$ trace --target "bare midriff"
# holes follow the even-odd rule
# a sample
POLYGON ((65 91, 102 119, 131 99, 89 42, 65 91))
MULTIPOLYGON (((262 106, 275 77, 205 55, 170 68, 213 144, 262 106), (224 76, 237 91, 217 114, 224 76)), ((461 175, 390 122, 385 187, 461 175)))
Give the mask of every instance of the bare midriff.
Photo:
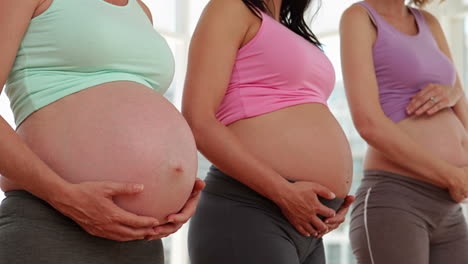
POLYGON ((244 119, 231 124, 228 127, 253 154, 263 162, 272 168, 286 179, 296 181, 306 181, 318 183, 328 188, 335 193, 338 197, 343 198, 348 194, 352 179, 352 158, 349 144, 339 124, 326 106, 318 103, 309 103, 289 107, 255 117, 244 119))
MULTIPOLYGON (((192 189, 197 170, 197 158, 195 142, 187 124, 177 109, 158 93, 141 84, 125 81, 119 81, 99 85, 65 97, 35 112, 22 123, 16 132, 35 153, 61 177, 72 183, 87 181, 112 181, 144 184, 145 190, 139 195, 115 197, 115 201, 123 208, 141 215, 154 216, 161 220, 168 214, 178 212, 188 199, 192 189)), ((3 177, 0 185, 3 191, 22 189, 22 187, 3 177)))
MULTIPOLYGON (((468 135, 464 127, 454 112, 450 109, 445 109, 431 116, 424 116, 418 117, 414 116, 404 119, 396 124, 418 144, 426 150, 432 153, 439 158, 444 160, 455 166, 460 167, 468 166, 468 135)), ((366 156, 364 167, 366 169, 376 169, 388 171, 425 181, 438 186, 443 187, 427 179, 422 175, 416 174, 410 171, 403 165, 391 161, 382 154, 372 147, 369 147, 366 156)))

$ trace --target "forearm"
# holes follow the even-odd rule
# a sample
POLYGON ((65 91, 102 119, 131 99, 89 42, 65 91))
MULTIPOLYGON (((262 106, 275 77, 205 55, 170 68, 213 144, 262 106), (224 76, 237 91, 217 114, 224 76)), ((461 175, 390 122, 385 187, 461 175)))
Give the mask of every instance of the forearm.
POLYGON ((453 184, 449 172, 458 169, 449 163, 439 158, 423 146, 417 143, 407 134, 396 125, 389 120, 383 120, 369 127, 369 131, 363 136, 370 145, 385 155, 389 159, 395 163, 436 185, 447 188, 453 184))
POLYGON ((212 121, 210 124, 201 128, 193 128, 198 148, 203 155, 221 170, 240 182, 246 185, 260 194, 269 199, 274 201, 281 191, 283 186, 288 183, 287 180, 275 171, 269 166, 261 161, 247 150, 238 139, 228 128, 216 121, 212 121))
POLYGON ((66 189, 70 184, 64 180, 55 173, 28 147, 8 124, 4 119, 0 117, 0 133, 2 136, 0 142, 0 174, 6 177, 16 183, 29 192, 47 201, 59 197, 66 192, 66 189))

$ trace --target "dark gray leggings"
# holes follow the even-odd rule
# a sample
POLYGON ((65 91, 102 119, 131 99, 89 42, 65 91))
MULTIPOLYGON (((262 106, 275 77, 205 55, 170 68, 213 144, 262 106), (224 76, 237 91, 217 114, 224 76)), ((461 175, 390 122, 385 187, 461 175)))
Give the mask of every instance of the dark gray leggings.
POLYGON ((468 237, 467 224, 460 205, 452 201, 447 191, 427 183, 411 178, 388 172, 375 170, 366 172, 361 185, 357 192, 356 199, 351 215, 350 237, 353 250, 359 264, 468 264, 468 237))
POLYGON ((163 248, 161 241, 157 240, 149 242, 143 241, 119 242, 96 237, 88 234, 83 229, 70 219, 61 214, 45 202, 24 191, 11 191, 5 193, 6 197, 0 207, 0 263, 17 264, 146 264, 164 264, 163 248))
MULTIPOLYGON (((212 167, 205 181, 207 185, 203 192, 198 209, 190 224, 188 241, 191 264, 301 264, 321 264, 325 263, 324 249, 322 239, 310 238, 305 237, 298 233, 282 214, 280 208, 267 199, 213 167, 212 167)), ((339 208, 344 200, 340 199, 327 200, 321 199, 322 203, 335 210, 339 208)))

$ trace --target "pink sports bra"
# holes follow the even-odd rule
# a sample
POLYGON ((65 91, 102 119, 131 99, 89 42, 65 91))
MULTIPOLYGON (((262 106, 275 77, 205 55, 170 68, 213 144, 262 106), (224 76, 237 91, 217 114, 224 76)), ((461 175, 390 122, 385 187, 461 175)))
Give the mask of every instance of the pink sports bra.
POLYGON ((261 26, 255 37, 238 51, 230 82, 225 95, 215 115, 222 124, 227 125, 239 120, 264 114, 290 106, 308 103, 320 103, 325 105, 334 87, 335 81, 335 74, 332 64, 321 50, 268 15, 261 12, 262 18, 261 26))

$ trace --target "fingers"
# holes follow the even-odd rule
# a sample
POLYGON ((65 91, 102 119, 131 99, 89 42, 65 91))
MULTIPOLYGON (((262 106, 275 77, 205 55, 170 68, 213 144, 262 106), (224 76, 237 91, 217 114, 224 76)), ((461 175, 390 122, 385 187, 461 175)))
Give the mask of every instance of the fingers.
POLYGON ((135 228, 148 227, 152 227, 157 226, 160 224, 158 220, 154 218, 145 216, 139 216, 135 214, 130 213, 124 210, 119 208, 116 206, 119 210, 118 214, 115 214, 114 219, 116 221, 124 225, 135 228))
POLYGON ((317 235, 316 233, 315 236, 327 233, 328 231, 328 227, 317 215, 313 215, 315 216, 312 216, 310 221, 313 226, 317 231, 317 235))
POLYGON ((176 232, 192 217, 196 210, 196 208, 201 196, 201 190, 204 188, 205 184, 202 180, 198 179, 195 182, 191 197, 189 199, 183 208, 179 213, 175 214, 169 215, 167 219, 169 223, 155 227, 154 230, 157 235, 147 236, 144 238, 149 241, 150 240, 160 239, 168 236, 176 232))
POLYGON ((148 236, 152 236, 157 235, 157 232, 152 228, 134 228, 128 227, 121 225, 119 225, 114 228, 114 233, 115 233, 121 237, 125 241, 135 240, 139 240, 143 239, 148 236))
POLYGON ((452 200, 453 200, 458 203, 462 202, 466 197, 465 192, 463 191, 450 191, 450 193, 452 200))
POLYGON ((180 212, 176 214, 169 215, 167 219, 168 219, 168 222, 177 223, 181 223, 183 224, 187 222, 195 213, 198 203, 200 199, 201 195, 200 191, 197 191, 194 197, 190 198, 189 199, 184 206, 180 212))
POLYGON ((330 232, 336 229, 341 225, 339 224, 327 224, 328 228, 329 231, 327 232, 330 232))
POLYGON ((431 96, 428 96, 429 91, 430 93, 435 86, 433 84, 429 84, 420 91, 414 95, 412 96, 411 100, 406 109, 408 114, 412 114, 424 104, 425 104, 430 97, 431 96))
POLYGON ((192 193, 192 194, 196 195, 202 190, 203 190, 206 185, 204 181, 198 178, 196 178, 194 186, 192 193))
POLYGON ((206 185, 204 181, 198 178, 196 178, 192 192, 190 196, 190 198, 192 198, 196 196, 203 190, 206 185))
POLYGON ((355 197, 351 195, 348 195, 345 199, 345 200, 341 206, 340 209, 344 208, 348 208, 355 200, 355 197))
POLYGON ((338 224, 338 225, 344 222, 345 221, 345 217, 349 209, 350 205, 354 202, 355 198, 354 196, 347 196, 345 199, 344 203, 342 204, 340 208, 337 212, 336 216, 329 218, 326 219, 325 222, 328 225, 334 224, 338 224))
POLYGON ((319 184, 314 184, 314 191, 317 195, 327 199, 332 199, 336 198, 336 195, 329 189, 319 184))
POLYGON ((408 105, 406 109, 408 114, 412 114, 421 115, 425 113, 429 115, 433 114, 444 108, 449 107, 449 103, 448 92, 447 88, 444 88, 439 85, 430 84, 421 90, 420 92, 413 96, 411 101, 408 105))
POLYGON ((92 235, 109 239, 119 241, 129 241, 143 239, 147 236, 150 236, 158 234, 151 228, 133 228, 122 225, 118 225, 118 224, 110 226, 101 227, 93 225, 84 225, 80 224, 81 227, 87 232, 92 235))
POLYGON ((326 218, 330 218, 335 216, 336 214, 335 210, 332 209, 320 203, 319 203, 316 208, 316 214, 320 215, 326 218))
POLYGON ((141 184, 128 183, 108 182, 103 182, 104 188, 107 195, 111 196, 124 195, 128 195, 137 194, 143 191, 145 185, 141 184))
POLYGON ((348 210, 348 208, 346 208, 338 213, 335 217, 327 218, 325 221, 325 222, 328 226, 329 223, 331 225, 336 224, 340 224, 344 222, 345 220, 345 216, 348 210))
POLYGON ((434 114, 435 113, 444 108, 448 107, 448 101, 447 99, 444 99, 440 100, 430 108, 427 110, 427 114, 430 115, 434 114))
POLYGON ((309 228, 312 228, 311 230, 307 231, 306 230, 302 225, 295 224, 294 226, 299 233, 304 236, 309 237, 310 237, 311 234, 315 234, 316 232, 313 228, 309 225, 308 224, 309 228))
POLYGON ((145 239, 149 241, 151 240, 160 239, 168 236, 176 232, 184 225, 180 224, 177 224, 169 223, 167 224, 161 225, 157 227, 154 228, 155 235, 145 237, 145 239))
POLYGON ((438 97, 431 96, 421 107, 414 112, 417 116, 419 116, 425 113, 430 109, 438 105, 442 108, 442 101, 438 100, 440 99, 434 99, 438 97))

